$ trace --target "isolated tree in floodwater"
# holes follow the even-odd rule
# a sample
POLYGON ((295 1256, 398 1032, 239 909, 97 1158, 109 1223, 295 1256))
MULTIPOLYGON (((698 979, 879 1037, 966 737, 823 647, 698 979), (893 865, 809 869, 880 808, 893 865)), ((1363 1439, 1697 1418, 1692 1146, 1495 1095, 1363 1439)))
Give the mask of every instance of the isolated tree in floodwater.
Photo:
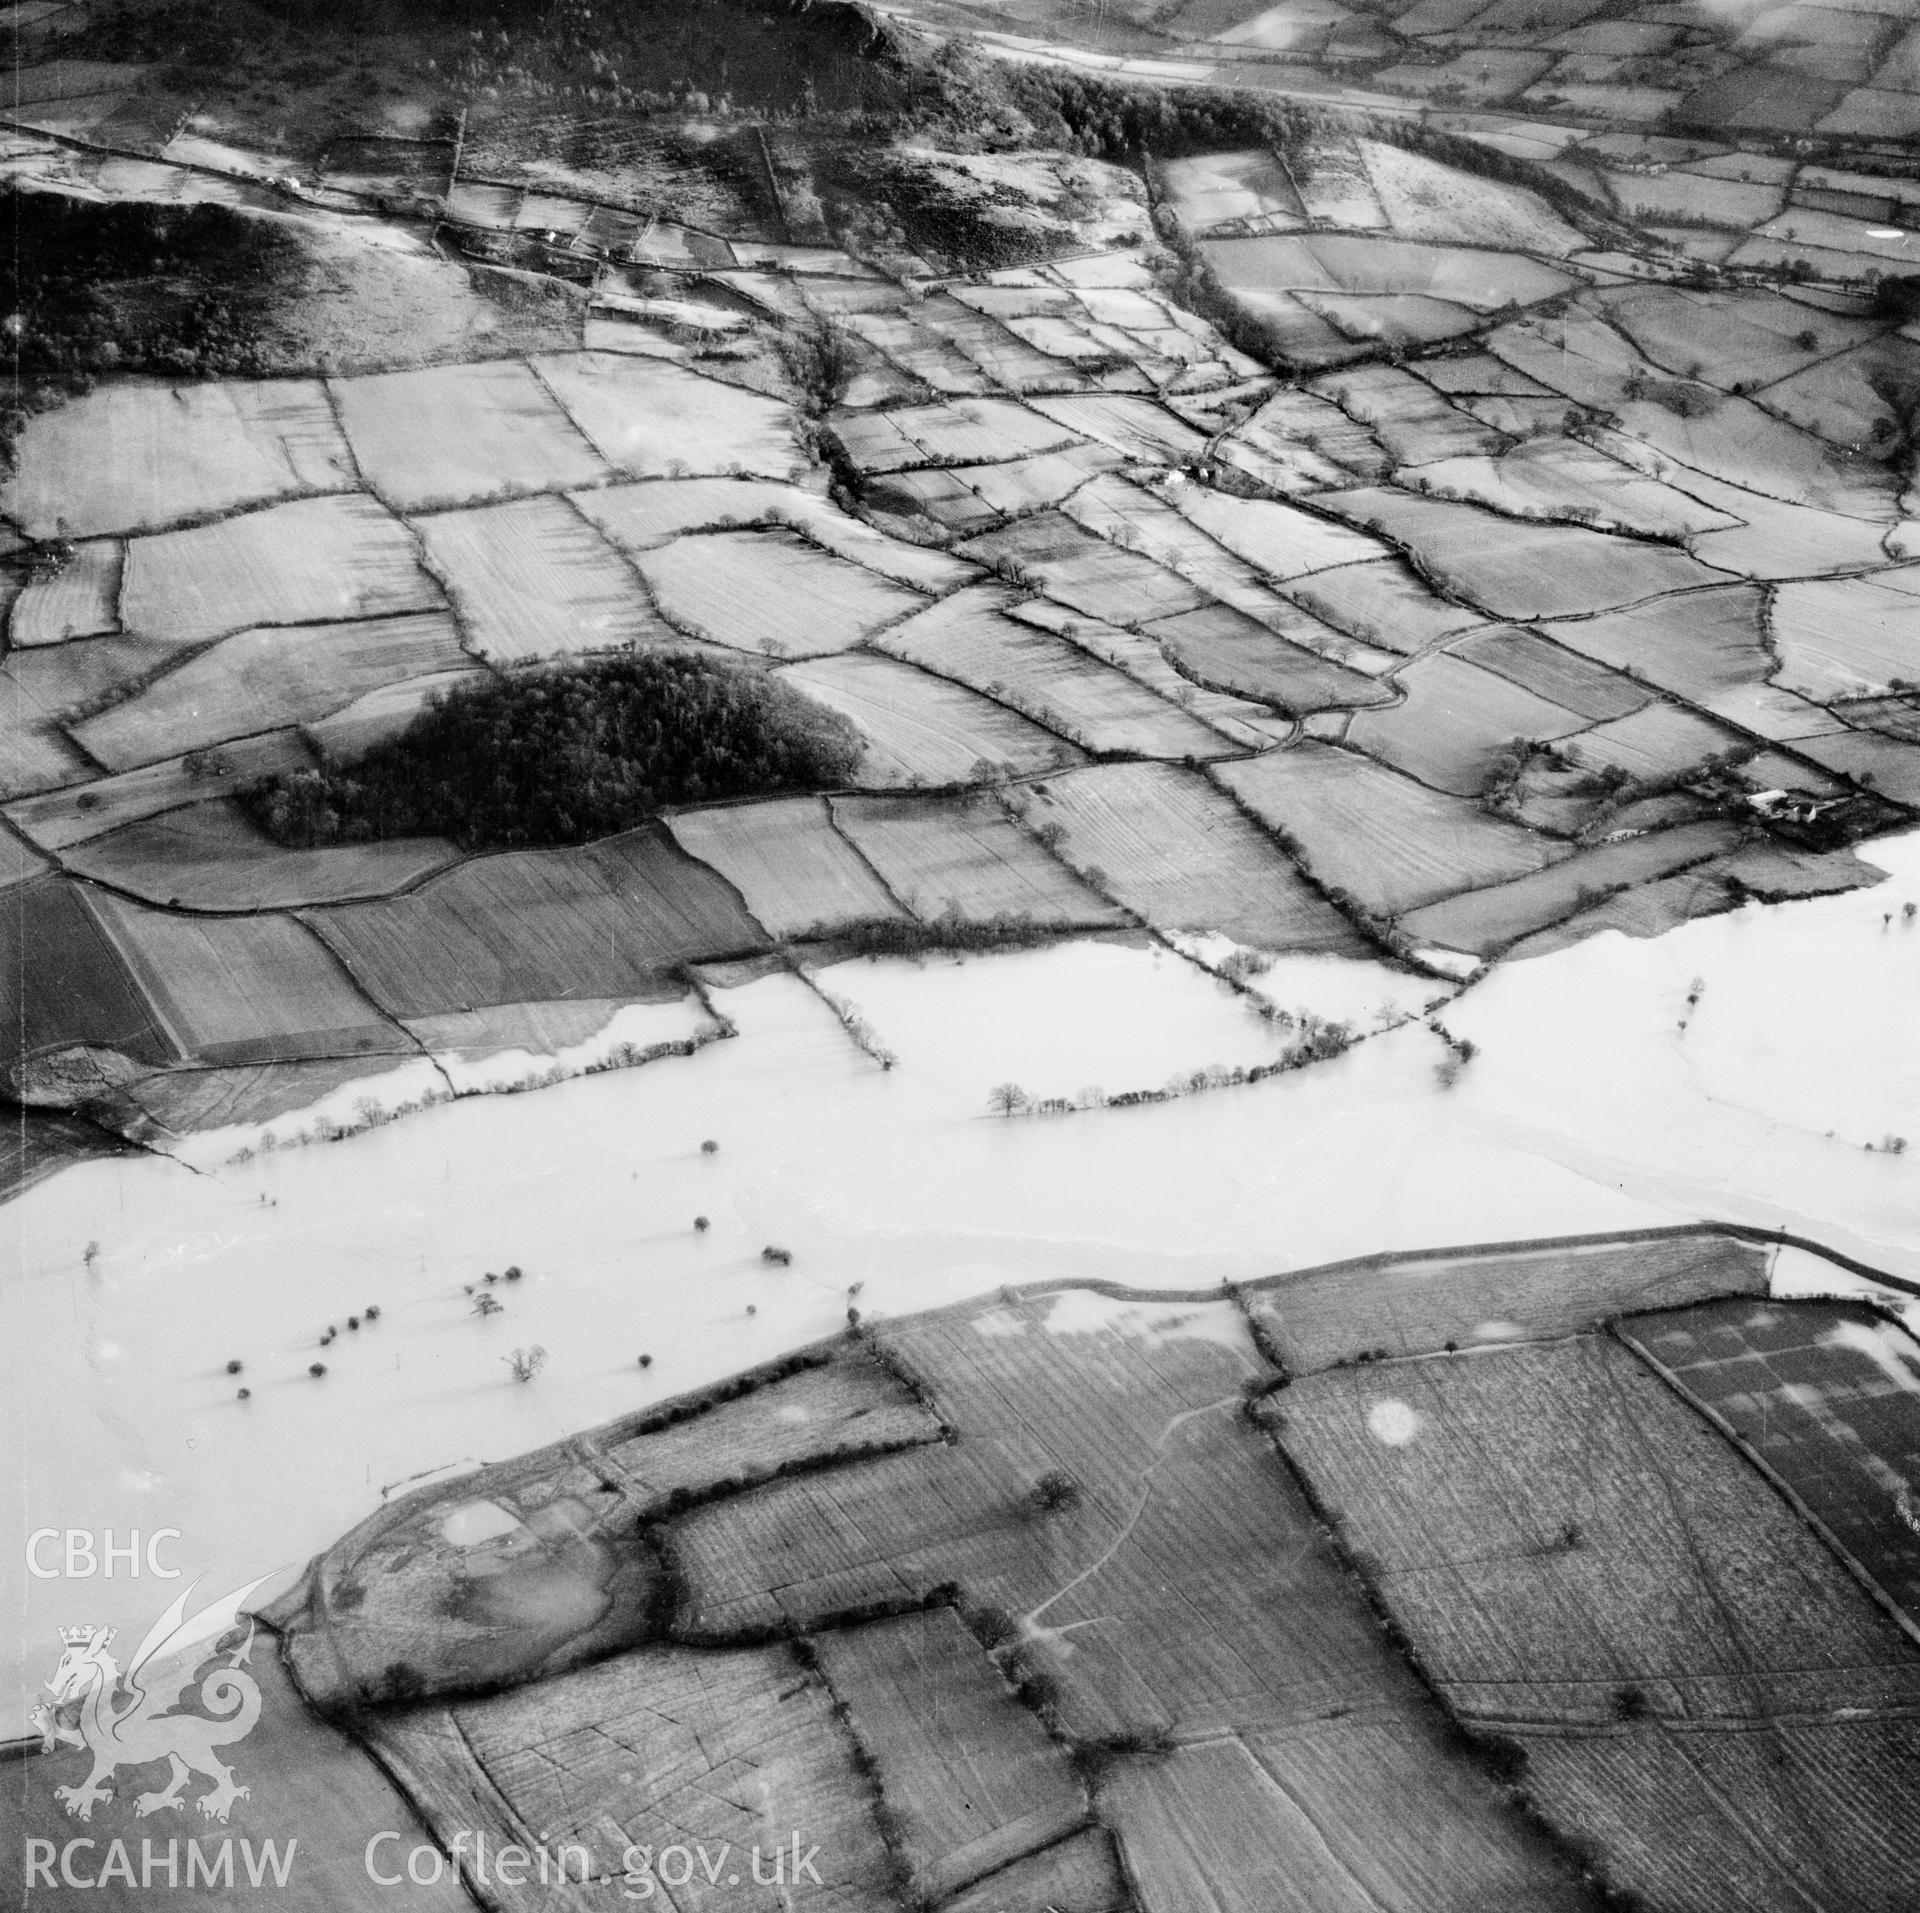
POLYGON ((1021 1086, 1012 1082, 1005 1082, 994 1087, 989 1093, 989 1105, 997 1113, 1006 1119, 1031 1107, 1031 1099, 1021 1086))

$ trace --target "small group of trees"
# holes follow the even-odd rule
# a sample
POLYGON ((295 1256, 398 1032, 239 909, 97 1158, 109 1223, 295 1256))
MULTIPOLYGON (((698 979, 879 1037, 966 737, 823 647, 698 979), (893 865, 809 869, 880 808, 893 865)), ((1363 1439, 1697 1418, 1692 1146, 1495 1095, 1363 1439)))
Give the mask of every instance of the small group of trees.
POLYGON ((416 835, 444 835, 467 847, 578 843, 634 827, 664 806, 846 783, 864 747, 849 721, 761 671, 689 652, 648 650, 570 662, 445 692, 404 732, 352 763, 290 773, 253 786, 243 797, 252 815, 276 841, 298 847, 416 835))

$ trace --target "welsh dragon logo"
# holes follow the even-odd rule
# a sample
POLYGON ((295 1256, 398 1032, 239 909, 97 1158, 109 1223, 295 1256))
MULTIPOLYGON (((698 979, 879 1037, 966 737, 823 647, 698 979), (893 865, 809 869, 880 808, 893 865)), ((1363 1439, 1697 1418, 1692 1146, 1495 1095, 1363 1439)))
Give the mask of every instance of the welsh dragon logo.
POLYGON ((115 1630, 91 1625, 61 1629, 63 1657, 31 1715, 47 1754, 64 1745, 87 1749, 94 1762, 85 1782, 55 1789, 68 1814, 89 1821, 95 1806, 114 1796, 109 1782, 120 1768, 170 1763, 167 1785, 136 1796, 138 1816, 184 1808, 183 1791, 196 1773, 214 1783, 195 1803, 207 1818, 225 1822, 235 1801, 250 1796, 214 1751, 245 1739, 259 1719, 261 1692, 245 1665, 250 1656, 254 1623, 240 1620, 239 1607, 267 1577, 262 1577, 185 1619, 190 1585, 151 1628, 123 1674, 109 1650, 115 1630), (199 1712, 179 1711, 198 1677, 199 1712), (243 1626, 244 1636, 223 1654, 217 1650, 243 1626))

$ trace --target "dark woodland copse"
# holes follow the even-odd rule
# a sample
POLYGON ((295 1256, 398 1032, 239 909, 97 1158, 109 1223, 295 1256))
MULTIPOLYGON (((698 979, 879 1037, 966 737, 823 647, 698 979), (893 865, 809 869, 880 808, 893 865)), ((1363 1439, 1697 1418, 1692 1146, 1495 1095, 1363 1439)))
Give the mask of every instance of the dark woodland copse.
POLYGON ((178 376, 267 370, 256 336, 264 313, 299 266, 299 244, 273 223, 221 205, 158 206, 141 202, 101 203, 9 188, 0 195, 6 243, 0 250, 0 309, 11 321, 6 355, 13 378, 140 370, 178 376), (142 287, 136 299, 125 293, 136 282, 142 287))
POLYGON ((633 827, 667 806, 844 783, 864 748, 851 723, 760 670, 682 652, 656 651, 602 657, 449 691, 406 731, 354 762, 279 777, 253 787, 245 799, 256 820, 280 843, 303 847, 422 834, 447 836, 467 847, 580 843, 633 827))

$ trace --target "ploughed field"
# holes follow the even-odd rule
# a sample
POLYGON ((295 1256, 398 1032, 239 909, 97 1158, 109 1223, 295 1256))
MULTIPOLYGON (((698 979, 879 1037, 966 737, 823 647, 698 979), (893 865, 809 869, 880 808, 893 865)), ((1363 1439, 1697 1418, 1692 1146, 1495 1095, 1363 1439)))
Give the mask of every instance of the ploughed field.
MULTIPOLYGON (((768 1854, 800 1828, 814 1876, 737 1886, 730 1904, 1128 1913, 1448 1907, 1900 1908, 1920 1802, 1912 1727, 1920 1666, 1899 1424, 1884 1405, 1920 1387, 1920 1344, 1873 1306, 1768 1299, 1773 1247, 1757 1235, 1689 1228, 1343 1263, 1184 1299, 1050 1285, 882 1322, 524 1457, 397 1497, 319 1556, 274 1607, 276 1733, 255 1746, 256 1797, 235 1810, 241 1833, 349 1845, 393 1826, 454 1853, 483 1906, 599 1906, 657 1869, 670 1905, 699 1905, 670 1850, 768 1854), (518 1880, 479 1857, 511 1846, 586 1849, 588 1881, 518 1880), (1789 1425, 1755 1440, 1758 1370, 1794 1382, 1789 1425), (373 1759, 344 1773, 337 1733, 300 1715, 295 1692, 373 1759)), ((58 1832, 50 1794, 74 1755, 25 1758, 3 1813, 58 1832)))
MULTIPOLYGON (((0 662, 0 963, 10 1096, 164 1148, 197 1128, 289 1118, 359 1079, 419 1064, 451 1095, 489 1027, 587 1037, 581 1008, 686 999, 694 1041, 725 1030, 694 998, 697 964, 812 960, 861 947, 1123 931, 1266 951, 1385 956, 1436 983, 1609 928, 1649 936, 1690 916, 1876 881, 1847 845, 1910 822, 1920 802, 1920 543, 1903 488, 1904 406, 1920 386, 1920 354, 1897 310, 1840 272, 1765 277, 1673 256, 1647 206, 1569 198, 1569 168, 1463 171, 1389 118, 1307 120, 1271 145, 1114 164, 1034 150, 965 158, 903 140, 885 151, 904 228, 836 233, 805 212, 806 142, 768 145, 781 219, 736 203, 714 229, 638 217, 635 179, 515 163, 504 126, 470 165, 430 142, 359 139, 304 182, 286 155, 180 135, 118 174, 95 151, 157 81, 123 66, 98 75, 102 121, 24 81, 14 189, 274 212, 333 259, 472 261, 567 293, 533 328, 332 358, 268 378, 107 377, 21 421, 4 487, 8 651, 0 662), (266 839, 239 800, 256 780, 351 764, 450 689, 632 646, 689 648, 780 679, 855 725, 863 747, 847 790, 698 807, 587 849, 465 854, 435 837, 289 847, 266 839), (983 263, 1017 231, 1022 265, 983 263)), ((1703 160, 1684 178, 1737 198, 1729 165, 1703 160)))

